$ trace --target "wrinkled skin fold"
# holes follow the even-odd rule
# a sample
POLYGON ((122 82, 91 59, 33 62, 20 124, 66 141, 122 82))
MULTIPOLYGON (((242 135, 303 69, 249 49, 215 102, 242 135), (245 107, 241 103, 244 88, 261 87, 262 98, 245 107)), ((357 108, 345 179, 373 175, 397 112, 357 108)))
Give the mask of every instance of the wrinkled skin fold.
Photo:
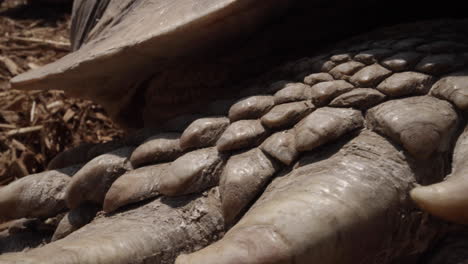
MULTIPOLYGON (((468 129, 465 121, 468 87, 468 20, 441 20, 422 22, 380 29, 338 44, 313 57, 306 57, 270 70, 240 86, 237 96, 213 102, 206 110, 193 115, 179 116, 154 130, 146 129, 121 141, 94 146, 88 145, 66 152, 51 162, 51 170, 39 175, 31 175, 0 189, 0 211, 4 219, 36 218, 45 223, 61 212, 53 242, 24 252, 13 253, 15 239, 3 240, 12 245, 0 255, 0 263, 123 263, 184 263, 257 264, 270 263, 381 264, 404 263, 458 264, 468 260, 465 229, 442 220, 466 223, 466 197, 464 173, 468 129), (435 216, 421 210, 418 205, 435 216)), ((15 232, 34 232, 30 226, 15 229, 12 224, 0 238, 14 236, 15 232)))
POLYGON ((339 152, 320 156, 307 156, 299 161, 300 166, 292 171, 275 179, 246 215, 226 234, 222 240, 198 252, 179 258, 176 263, 310 263, 318 262, 327 263, 388 263, 393 256, 407 254, 412 251, 427 247, 428 238, 436 234, 427 232, 420 215, 411 205, 407 193, 417 177, 411 170, 411 165, 401 153, 385 139, 373 133, 363 132, 350 142, 340 148, 339 152), (419 226, 419 230, 407 230, 412 225, 419 226), (401 230, 397 236, 392 235, 393 230, 401 230), (406 218, 405 222, 401 222, 400 218, 406 218), (361 237, 366 237, 358 243, 361 237), (321 161, 324 156, 328 158, 321 161))

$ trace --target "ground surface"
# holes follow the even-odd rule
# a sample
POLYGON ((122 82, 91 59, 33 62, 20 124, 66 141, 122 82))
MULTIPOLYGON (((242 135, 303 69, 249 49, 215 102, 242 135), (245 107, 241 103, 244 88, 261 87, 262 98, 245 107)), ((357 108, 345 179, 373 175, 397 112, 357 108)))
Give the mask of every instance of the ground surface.
POLYGON ((101 107, 88 101, 67 98, 61 91, 33 91, 29 92, 12 90, 8 88, 8 82, 11 77, 23 72, 51 62, 69 53, 68 32, 71 6, 48 6, 40 5, 31 0, 29 5, 25 0, 0 0, 0 185, 4 185, 20 177, 43 170, 48 162, 58 153, 64 150, 78 145, 83 142, 99 142, 108 141, 121 136, 122 132, 109 119, 101 107))

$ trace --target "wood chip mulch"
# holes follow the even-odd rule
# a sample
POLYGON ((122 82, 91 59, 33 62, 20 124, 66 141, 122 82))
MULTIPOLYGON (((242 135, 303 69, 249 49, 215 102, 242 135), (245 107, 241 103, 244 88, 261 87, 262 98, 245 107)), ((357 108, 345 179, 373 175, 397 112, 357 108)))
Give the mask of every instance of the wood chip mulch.
POLYGON ((70 13, 70 6, 40 6, 18 0, 6 0, 0 3, 0 185, 4 185, 18 178, 44 170, 48 162, 58 153, 84 142, 104 142, 119 138, 124 134, 107 116, 105 112, 100 106, 89 101, 67 98, 62 91, 18 91, 10 89, 8 83, 13 76, 56 60, 69 52, 68 34, 70 13))

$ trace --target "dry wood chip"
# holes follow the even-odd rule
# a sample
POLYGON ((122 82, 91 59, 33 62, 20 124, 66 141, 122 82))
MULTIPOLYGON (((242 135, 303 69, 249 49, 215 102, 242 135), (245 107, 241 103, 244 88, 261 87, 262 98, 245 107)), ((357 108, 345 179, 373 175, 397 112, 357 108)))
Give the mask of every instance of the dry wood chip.
POLYGON ((44 127, 41 125, 37 126, 36 126, 21 128, 12 130, 7 132, 6 134, 7 136, 11 136, 23 134, 34 132, 41 130, 44 127))
POLYGON ((14 61, 7 57, 1 56, 0 57, 0 61, 9 71, 12 75, 16 75, 20 73, 21 72, 20 68, 14 61))

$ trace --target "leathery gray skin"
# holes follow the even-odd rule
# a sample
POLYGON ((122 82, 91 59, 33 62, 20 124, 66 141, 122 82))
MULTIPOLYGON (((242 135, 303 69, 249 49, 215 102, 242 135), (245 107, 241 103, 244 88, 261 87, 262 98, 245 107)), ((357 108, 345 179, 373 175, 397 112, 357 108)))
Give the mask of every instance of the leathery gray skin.
POLYGON ((223 100, 212 104, 209 112, 176 118, 155 130, 144 130, 119 142, 84 146, 57 157, 50 170, 40 175, 31 175, 0 189, 0 211, 4 218, 33 218, 46 219, 71 209, 58 225, 55 242, 23 252, 0 255, 0 263, 320 263, 403 263, 458 264, 468 260, 465 227, 449 223, 420 210, 414 202, 435 215, 455 222, 466 223, 463 173, 466 162, 468 131, 465 119, 467 104, 465 93, 468 84, 468 20, 438 20, 388 27, 353 38, 321 51, 319 55, 289 62, 243 84, 242 95, 237 101, 223 100), (80 211, 87 212, 79 224, 97 214, 89 224, 74 228, 71 215, 80 215, 80 211), (93 207, 102 205, 103 211, 96 214, 93 207), (44 178, 43 184, 36 184, 38 177, 44 178))

